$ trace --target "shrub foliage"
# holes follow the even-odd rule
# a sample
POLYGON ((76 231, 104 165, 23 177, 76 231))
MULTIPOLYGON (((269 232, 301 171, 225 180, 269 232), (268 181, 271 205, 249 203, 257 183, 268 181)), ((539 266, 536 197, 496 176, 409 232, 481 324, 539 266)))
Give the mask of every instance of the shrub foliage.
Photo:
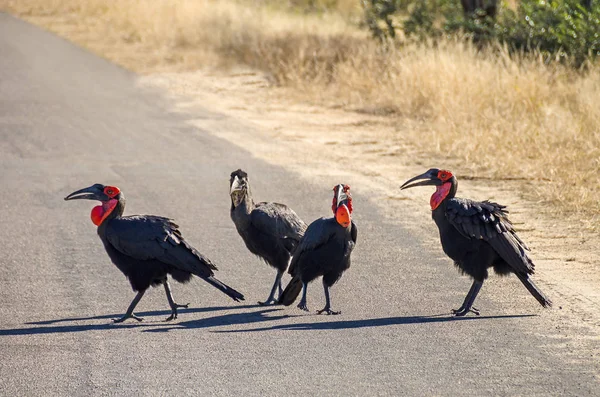
POLYGON ((577 65, 581 65, 585 60, 594 58, 600 55, 600 1, 584 0, 521 0, 513 7, 498 3, 494 0, 363 0, 365 22, 374 36, 383 41, 396 38, 400 30, 406 39, 429 40, 438 38, 443 35, 460 35, 468 37, 481 44, 497 42, 507 45, 509 49, 522 52, 539 51, 547 59, 560 59, 572 61, 577 65), (467 9, 475 5, 476 9, 467 9))

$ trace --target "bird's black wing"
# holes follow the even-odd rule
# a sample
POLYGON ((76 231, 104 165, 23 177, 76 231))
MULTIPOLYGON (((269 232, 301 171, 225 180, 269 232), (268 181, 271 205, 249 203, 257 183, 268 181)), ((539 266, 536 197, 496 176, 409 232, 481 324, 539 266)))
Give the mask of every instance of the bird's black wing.
POLYGON ((508 218, 505 206, 489 201, 480 202, 459 198, 454 198, 447 201, 446 212, 447 219, 462 235, 470 239, 479 239, 488 242, 494 249, 515 271, 532 274, 534 270, 534 264, 525 252, 529 249, 517 235, 512 224, 508 218))
POLYGON ((111 220, 106 227, 106 236, 109 243, 116 249, 122 253, 139 260, 149 260, 154 259, 202 277, 212 276, 217 268, 210 260, 201 254, 184 240, 176 224, 171 219, 155 216, 128 216, 111 220))
POLYGON ((296 265, 300 260, 305 252, 314 250, 320 246, 327 243, 330 239, 334 237, 335 233, 333 222, 336 221, 332 218, 320 218, 311 223, 306 230, 303 237, 294 254, 288 272, 293 275, 295 272, 296 265))
POLYGON ((284 246, 291 252, 301 239, 307 227, 306 225, 292 209, 282 204, 261 202, 257 204, 255 209, 251 212, 250 217, 252 225, 262 233, 266 234, 279 239, 284 246))

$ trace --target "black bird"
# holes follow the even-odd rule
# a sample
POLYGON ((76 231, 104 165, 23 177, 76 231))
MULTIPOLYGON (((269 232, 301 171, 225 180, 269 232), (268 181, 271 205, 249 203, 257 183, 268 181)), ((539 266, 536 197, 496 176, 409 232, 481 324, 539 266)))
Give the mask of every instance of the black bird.
POLYGON ((290 265, 289 272, 293 277, 280 298, 278 302, 288 306, 294 302, 302 288, 303 294, 298 306, 302 310, 308 311, 306 299, 307 284, 319 276, 323 276, 322 280, 325 294, 326 306, 317 313, 336 314, 341 313, 332 310, 329 292, 329 288, 339 280, 345 270, 349 269, 351 262, 350 257, 357 239, 357 227, 351 219, 352 209, 352 199, 349 186, 340 184, 334 187, 334 195, 332 209, 335 217, 318 219, 310 224, 294 254, 290 265))
POLYGON ((473 284, 461 307, 452 312, 457 316, 465 316, 469 311, 478 315, 479 311, 472 306, 488 274, 488 268, 493 267, 497 274, 506 275, 513 272, 544 308, 553 304, 538 288, 529 277, 534 273, 534 264, 525 252, 530 250, 517 235, 503 205, 488 201, 479 202, 455 197, 457 190, 457 180, 450 171, 435 169, 430 170, 407 181, 401 186, 401 190, 417 186, 436 185, 436 191, 431 197, 430 202, 433 218, 439 229, 443 250, 455 263, 460 270, 473 278, 473 284))
POLYGON ((250 252, 260 257, 268 264, 278 270, 276 277, 269 295, 265 302, 258 302, 262 304, 276 304, 275 294, 278 289, 279 297, 282 293, 281 279, 288 266, 293 252, 303 236, 307 226, 292 209, 282 204, 270 202, 262 202, 255 204, 252 197, 247 173, 239 169, 231 173, 230 182, 230 191, 231 205, 230 214, 238 232, 242 238, 250 252))
POLYGON ((125 197, 118 187, 96 184, 74 192, 67 196, 65 200, 83 199, 100 201, 102 205, 93 208, 91 214, 92 221, 98 227, 97 231, 111 260, 129 280, 133 290, 138 292, 123 317, 113 320, 119 323, 129 318, 141 321, 133 312, 147 289, 151 286, 163 285, 171 308, 171 315, 166 319, 167 321, 177 318, 177 308, 189 306, 174 303, 167 277, 168 273, 177 281, 183 283, 187 282, 195 275, 222 291, 236 301, 244 300, 243 295, 215 278, 213 271, 218 269, 212 262, 184 240, 176 224, 170 219, 158 216, 144 215, 122 216, 125 206, 125 197))

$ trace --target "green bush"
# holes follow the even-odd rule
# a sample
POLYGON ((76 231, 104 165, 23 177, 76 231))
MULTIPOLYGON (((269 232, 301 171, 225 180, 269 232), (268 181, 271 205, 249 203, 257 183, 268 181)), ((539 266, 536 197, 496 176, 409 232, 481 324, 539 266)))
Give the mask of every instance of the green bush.
POLYGON ((461 31, 472 33, 482 29, 477 25, 482 25, 482 20, 478 12, 474 16, 478 18, 466 18, 459 0, 363 0, 363 7, 365 15, 365 21, 374 36, 381 40, 397 37, 396 30, 400 29, 406 38, 413 38, 422 39, 437 38, 445 34, 461 31))
POLYGON ((459 0, 363 0, 366 24, 374 36, 382 40, 396 37, 396 30, 401 29, 406 39, 436 39, 444 35, 459 35, 473 40, 481 44, 492 42, 499 42, 507 45, 511 50, 527 52, 538 51, 548 59, 566 59, 574 61, 576 65, 580 65, 587 59, 592 59, 600 55, 600 1, 589 2, 589 8, 584 7, 581 0, 520 0, 516 11, 502 5, 494 20, 481 9, 469 15, 464 12, 459 0))
POLYGON ((586 9, 579 0, 525 0, 520 3, 520 7, 515 11, 508 9, 503 10, 495 26, 495 35, 499 41, 507 43, 511 49, 528 51, 537 50, 549 58, 569 58, 579 65, 589 58, 594 58, 600 55, 600 5, 597 1, 593 3, 590 9, 586 9))

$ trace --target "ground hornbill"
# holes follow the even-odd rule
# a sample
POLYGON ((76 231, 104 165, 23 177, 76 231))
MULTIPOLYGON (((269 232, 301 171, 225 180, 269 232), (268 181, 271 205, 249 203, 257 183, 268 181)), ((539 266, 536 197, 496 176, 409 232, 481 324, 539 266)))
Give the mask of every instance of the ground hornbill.
POLYGON ((269 295, 265 302, 258 302, 262 304, 273 304, 277 302, 275 295, 277 290, 282 295, 281 278, 287 268, 294 250, 301 239, 306 229, 306 224, 299 218, 295 212, 285 205, 271 202, 262 202, 255 204, 252 197, 247 173, 239 169, 231 173, 230 182, 230 191, 231 205, 230 214, 238 232, 242 238, 250 252, 258 256, 271 266, 277 269, 277 275, 269 295))
POLYGON ((357 239, 357 227, 351 219, 352 209, 352 199, 349 186, 340 184, 334 187, 334 195, 332 209, 335 216, 331 218, 322 218, 310 223, 302 239, 293 256, 289 270, 293 278, 287 286, 278 302, 288 306, 294 302, 301 289, 303 293, 298 307, 303 310, 308 311, 306 299, 307 284, 319 276, 323 276, 322 280, 325 294, 326 306, 317 313, 336 314, 341 313, 332 310, 329 292, 329 288, 341 277, 342 273, 350 267, 350 257, 357 239))
POLYGON ((505 206, 489 201, 480 202, 455 197, 457 189, 457 180, 450 171, 432 169, 407 181, 401 186, 401 190, 417 186, 436 185, 436 190, 430 200, 433 218, 439 229, 442 247, 444 251, 461 271, 471 276, 474 280, 472 286, 460 308, 452 311, 457 316, 463 316, 470 312, 479 314, 478 310, 472 307, 476 297, 484 281, 488 276, 488 268, 493 267, 496 273, 502 275, 514 273, 541 305, 545 307, 551 306, 552 302, 546 298, 529 277, 534 271, 534 264, 526 253, 529 249, 517 235, 507 216, 505 206))
POLYGON ((196 275, 237 301, 245 299, 242 294, 219 281, 214 276, 215 265, 184 240, 176 224, 170 219, 157 216, 144 215, 122 216, 125 205, 124 195, 116 186, 95 185, 74 192, 64 198, 67 200, 83 199, 100 201, 102 205, 93 208, 91 214, 92 221, 98 227, 97 231, 111 260, 128 278, 134 291, 138 292, 124 315, 114 322, 121 322, 129 318, 141 321, 133 312, 145 292, 151 286, 163 285, 171 308, 171 315, 166 319, 167 321, 177 318, 177 309, 189 305, 180 305, 174 302, 166 274, 170 274, 176 281, 184 283, 190 280, 192 275, 196 275))

